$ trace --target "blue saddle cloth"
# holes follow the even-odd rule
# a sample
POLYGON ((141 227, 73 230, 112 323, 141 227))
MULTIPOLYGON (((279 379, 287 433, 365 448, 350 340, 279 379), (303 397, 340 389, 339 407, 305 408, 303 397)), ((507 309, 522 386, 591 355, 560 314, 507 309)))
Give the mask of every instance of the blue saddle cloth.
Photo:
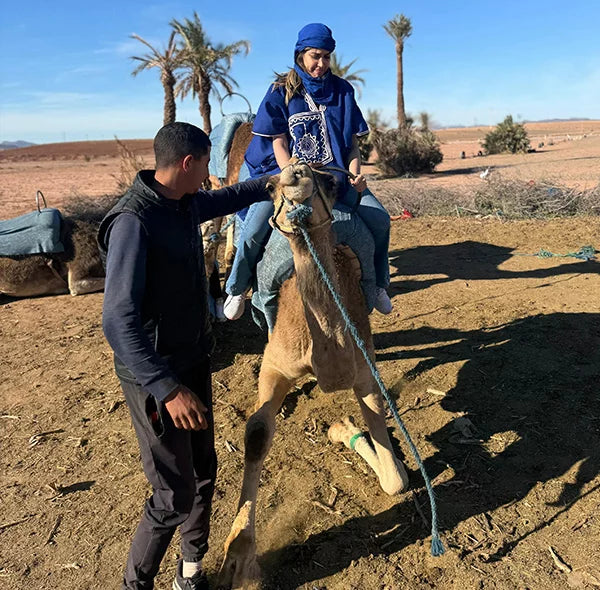
POLYGON ((249 112, 243 113, 234 113, 225 115, 220 123, 211 131, 210 138, 212 146, 209 164, 209 173, 214 176, 222 180, 227 177, 227 169, 229 153, 234 134, 237 129, 242 123, 251 122, 255 119, 255 115, 249 112))
POLYGON ((45 208, 9 220, 0 220, 0 256, 13 256, 37 254, 50 254, 64 252, 64 246, 61 240, 62 216, 58 210, 53 208, 45 208))
MULTIPOLYGON (((277 231, 272 231, 263 256, 258 264, 252 299, 252 309, 254 321, 263 329, 267 329, 269 333, 273 332, 277 314, 277 306, 280 287, 294 272, 293 254, 287 238, 277 231)), ((337 237, 337 243, 348 245, 358 258, 362 272, 361 285, 369 313, 374 308, 376 286, 374 264, 374 244, 372 234, 358 215, 350 213, 350 209, 337 203, 333 211, 333 229, 337 237)))

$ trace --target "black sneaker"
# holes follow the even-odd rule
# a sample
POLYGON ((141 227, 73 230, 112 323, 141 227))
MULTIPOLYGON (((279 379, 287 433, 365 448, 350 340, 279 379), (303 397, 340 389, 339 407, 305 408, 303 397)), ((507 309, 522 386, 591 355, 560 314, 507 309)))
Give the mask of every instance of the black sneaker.
POLYGON ((182 573, 183 561, 179 560, 177 568, 177 572, 172 587, 173 590, 209 590, 208 579, 202 570, 190 578, 183 577, 182 573))

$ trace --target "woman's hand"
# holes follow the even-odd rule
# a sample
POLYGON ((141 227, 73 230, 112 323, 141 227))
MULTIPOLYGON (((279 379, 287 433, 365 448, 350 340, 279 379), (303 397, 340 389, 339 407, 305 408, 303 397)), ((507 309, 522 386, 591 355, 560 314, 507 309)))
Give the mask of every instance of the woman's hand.
POLYGON ((350 178, 349 183, 359 192, 364 192, 367 188, 367 182, 365 176, 361 174, 359 174, 353 178, 350 178))

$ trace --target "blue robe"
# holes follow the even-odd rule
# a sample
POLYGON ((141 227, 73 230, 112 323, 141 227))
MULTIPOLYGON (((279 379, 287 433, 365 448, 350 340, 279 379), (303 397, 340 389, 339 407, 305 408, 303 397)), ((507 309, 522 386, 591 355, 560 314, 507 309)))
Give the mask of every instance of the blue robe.
MULTIPOLYGON (((272 140, 274 136, 287 134, 290 154, 308 162, 318 162, 344 168, 348 167, 348 158, 351 152, 353 135, 363 135, 368 133, 368 126, 354 98, 354 90, 350 83, 332 74, 333 94, 326 104, 318 105, 305 91, 292 97, 287 106, 285 102, 285 87, 271 85, 258 110, 253 129, 254 136, 246 152, 245 159, 252 178, 267 174, 276 174, 280 171, 273 152, 272 140)), ((348 188, 348 180, 344 174, 335 173, 339 181, 339 195, 345 195, 348 188)))

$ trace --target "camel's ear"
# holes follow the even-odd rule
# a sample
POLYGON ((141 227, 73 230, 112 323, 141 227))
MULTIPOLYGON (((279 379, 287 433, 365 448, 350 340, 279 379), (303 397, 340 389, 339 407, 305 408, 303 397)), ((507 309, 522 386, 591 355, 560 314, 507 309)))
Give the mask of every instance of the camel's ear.
POLYGON ((337 180, 334 175, 329 173, 321 174, 318 177, 321 183, 323 189, 327 195, 333 198, 337 195, 337 180))

